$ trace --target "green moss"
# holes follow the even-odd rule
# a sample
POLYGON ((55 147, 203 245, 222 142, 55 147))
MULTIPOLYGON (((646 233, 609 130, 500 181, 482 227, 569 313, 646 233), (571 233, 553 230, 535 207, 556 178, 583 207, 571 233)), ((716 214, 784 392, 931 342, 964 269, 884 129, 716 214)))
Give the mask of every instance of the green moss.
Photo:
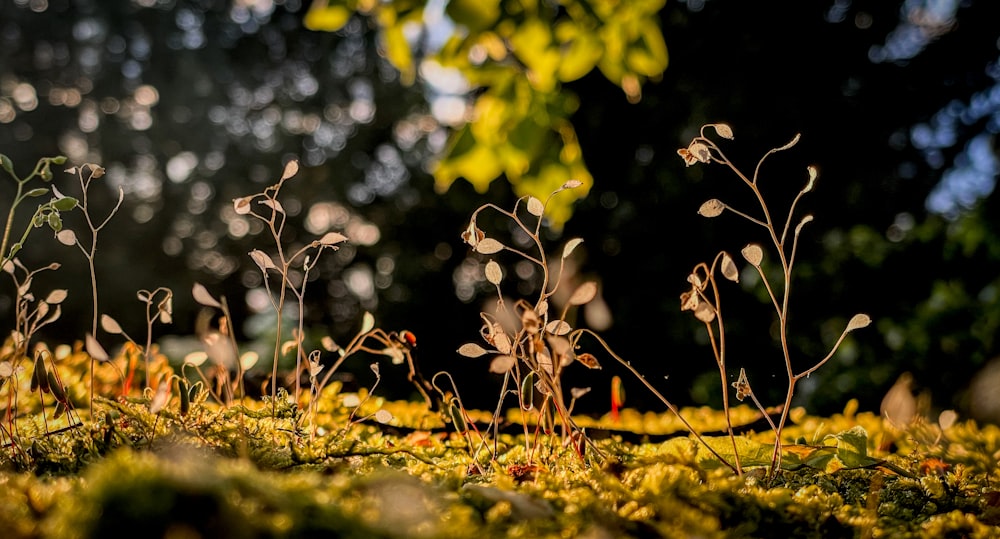
MULTIPOLYGON (((151 536, 186 534, 219 537, 584 537, 698 536, 703 537, 985 537, 999 533, 998 429, 964 421, 944 431, 922 423, 903 433, 889 430, 875 414, 850 413, 824 418, 796 415, 787 432, 801 443, 787 446, 786 465, 774 478, 766 475, 774 445, 769 432, 744 434, 737 441, 747 473, 738 477, 691 437, 679 433, 654 442, 610 430, 581 456, 557 436, 504 434, 470 451, 466 438, 421 404, 367 399, 361 411, 344 406, 342 394, 325 396, 316 416, 306 417, 285 399, 272 416, 269 402, 221 407, 200 399, 182 416, 175 404, 152 416, 144 399, 99 400, 94 423, 52 434, 36 433, 23 454, 5 451, 0 479, 0 526, 13 537, 89 538, 121 534, 151 536), (372 415, 380 409, 391 411, 380 423, 372 415)), ((728 437, 706 438, 724 457, 733 451, 728 437)), ((689 414, 717 423, 706 410, 689 414)))

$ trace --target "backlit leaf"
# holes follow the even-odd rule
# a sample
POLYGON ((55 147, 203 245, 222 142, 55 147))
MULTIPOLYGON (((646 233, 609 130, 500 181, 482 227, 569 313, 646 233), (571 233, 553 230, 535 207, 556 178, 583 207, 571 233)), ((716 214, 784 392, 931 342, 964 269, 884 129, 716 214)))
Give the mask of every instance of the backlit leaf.
POLYGON ((724 277, 733 282, 739 282, 739 272, 733 260, 728 253, 723 253, 721 264, 721 270, 724 277))
POLYGON ((562 320, 554 320, 546 324, 546 331, 551 334, 556 335, 564 335, 570 332, 572 328, 568 323, 562 320))
POLYGON ((192 288, 192 295, 195 301, 200 304, 208 307, 221 308, 221 304, 212 296, 202 284, 195 282, 192 288))
POLYGON ((871 319, 867 314, 860 313, 853 316, 849 322, 845 331, 851 331, 862 328, 866 327, 871 323, 871 319))
POLYGON ((566 259, 584 240, 580 238, 575 238, 568 240, 564 247, 561 258, 566 259))
POLYGON ((59 231, 55 235, 57 240, 61 243, 68 246, 72 246, 76 244, 76 236, 72 229, 64 229, 59 231))
POLYGON ((280 181, 284 181, 292 177, 298 173, 299 169, 299 162, 296 160, 290 160, 285 166, 280 181))
POLYGON ((120 334, 124 333, 117 321, 110 316, 106 314, 102 314, 101 319, 101 325, 102 329, 108 333, 113 334, 120 334))
POLYGON ((582 305, 587 303, 594 299, 598 290, 596 282, 592 281, 588 281, 580 285, 573 293, 568 301, 569 305, 582 305))
POLYGON ((741 251, 742 256, 752 265, 759 268, 763 256, 763 252, 760 246, 756 244, 747 244, 741 251))
POLYGON ((88 354, 94 359, 101 362, 109 361, 109 355, 93 335, 88 332, 85 337, 85 348, 88 354))
POLYGON ((701 216, 709 218, 716 217, 725 211, 726 205, 717 199, 710 199, 702 204, 699 208, 697 212, 701 216))
POLYGON ((504 245, 495 239, 489 238, 483 238, 475 247, 476 252, 483 254, 494 254, 504 249, 504 245))
POLYGON ((503 374, 509 371, 514 367, 516 360, 513 356, 507 355, 499 355, 494 357, 490 364, 489 371, 498 374, 503 374))
POLYGON ((712 124, 718 134, 722 137, 726 139, 732 140, 734 137, 733 132, 731 128, 728 124, 721 123, 717 124, 712 124))
POLYGON ((479 345, 474 343, 466 343, 459 348, 458 351, 459 354, 465 357, 474 358, 479 357, 488 353, 488 351, 479 345))
POLYGON ((502 270, 500 266, 497 262, 490 260, 485 267, 485 276, 490 283, 494 285, 499 285, 502 280, 502 270))
POLYGON ((349 240, 345 235, 335 232, 327 232, 324 236, 320 238, 319 243, 325 246, 330 246, 349 240))
POLYGON ((241 215, 245 215, 251 213, 250 197, 241 197, 233 200, 234 209, 235 213, 241 215))
POLYGON ((65 289, 55 289, 50 292, 44 301, 49 304, 55 305, 60 303, 65 300, 68 295, 68 291, 65 289))
POLYGON ((268 269, 273 269, 277 271, 278 269, 269 255, 258 249, 254 249, 248 253, 251 258, 262 272, 266 273, 268 269))
POLYGON ((537 217, 541 217, 544 212, 544 204, 537 198, 529 195, 527 202, 527 208, 528 212, 537 217))
POLYGON ((202 365, 208 358, 208 354, 203 351, 196 351, 190 353, 185 356, 183 360, 183 364, 195 367, 202 365))
POLYGON ((373 314, 369 312, 365 312, 363 316, 362 325, 360 331, 362 334, 366 333, 370 331, 374 328, 375 324, 375 318, 373 314))

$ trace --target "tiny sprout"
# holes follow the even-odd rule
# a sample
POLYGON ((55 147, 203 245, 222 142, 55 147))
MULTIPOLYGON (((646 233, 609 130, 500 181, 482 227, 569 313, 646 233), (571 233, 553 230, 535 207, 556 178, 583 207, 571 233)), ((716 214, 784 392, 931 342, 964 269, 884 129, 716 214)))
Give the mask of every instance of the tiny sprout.
POLYGON ((582 183, 582 182, 578 180, 569 180, 562 185, 562 189, 572 189, 578 187, 583 184, 582 183))
POLYGON ((575 387, 571 389, 571 397, 575 399, 579 399, 591 391, 591 387, 581 388, 575 387))
POLYGON ((697 212, 700 215, 707 218, 712 218, 721 215, 726 208, 726 205, 718 199, 710 199, 702 204, 699 208, 697 212))

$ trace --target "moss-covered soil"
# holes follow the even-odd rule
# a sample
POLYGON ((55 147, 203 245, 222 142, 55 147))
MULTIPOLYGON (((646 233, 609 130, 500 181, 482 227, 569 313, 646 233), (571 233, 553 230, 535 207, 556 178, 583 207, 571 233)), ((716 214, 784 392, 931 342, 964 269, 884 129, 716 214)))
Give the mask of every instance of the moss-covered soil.
MULTIPOLYGON (((5 421, 0 476, 0 529, 5 537, 474 537, 480 539, 495 537, 1000 537, 1000 429, 960 420, 945 427, 924 419, 903 430, 892 429, 877 414, 857 411, 853 402, 833 417, 812 417, 797 409, 787 433, 780 472, 768 476, 774 437, 768 430, 755 431, 758 419, 750 408, 735 409, 734 419, 744 427, 736 440, 745 474, 738 476, 692 438, 671 414, 624 410, 618 419, 577 417, 592 443, 566 442, 560 433, 536 429, 534 414, 511 410, 494 436, 485 431, 491 415, 470 410, 465 433, 422 403, 387 401, 372 395, 344 392, 336 382, 325 388, 311 406, 294 404, 283 394, 276 401, 248 399, 221 407, 202 390, 188 403, 175 394, 154 414, 156 390, 136 391, 117 398, 96 398, 92 417, 85 410, 89 403, 86 383, 67 384, 70 400, 78 406, 56 418, 51 396, 32 410, 30 387, 20 387, 16 422, 5 421)), ((686 418, 705 433, 720 432, 725 420, 718 410, 684 409, 686 418)), ((734 456, 728 436, 707 435, 705 439, 727 460, 734 456)), ((72 358, 64 361, 63 379, 70 381, 72 358)))

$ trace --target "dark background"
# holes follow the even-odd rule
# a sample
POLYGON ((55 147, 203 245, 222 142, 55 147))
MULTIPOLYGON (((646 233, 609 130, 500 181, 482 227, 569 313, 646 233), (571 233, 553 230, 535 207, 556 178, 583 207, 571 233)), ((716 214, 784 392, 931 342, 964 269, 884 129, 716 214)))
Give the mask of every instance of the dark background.
MULTIPOLYGON (((661 80, 645 84, 642 102, 630 105, 621 91, 596 72, 568 86, 581 101, 573 120, 595 183, 561 233, 548 233, 553 250, 569 237, 583 237, 580 277, 598 279, 614 323, 600 334, 679 405, 720 404, 718 373, 699 322, 678 308, 690 269, 723 249, 735 255, 746 243, 767 241, 762 230, 730 214, 708 221, 694 213, 704 200, 715 197, 751 213, 754 207, 745 185, 720 165, 686 167, 677 154, 706 122, 727 122, 737 137, 723 146, 730 159, 749 174, 763 154, 801 134, 798 146, 768 158, 761 180, 778 217, 806 180, 806 165, 821 170, 817 188, 799 207, 816 217, 801 237, 789 319, 798 369, 823 356, 854 312, 870 313, 874 325, 851 335, 836 358, 800 385, 798 402, 821 414, 839 411, 851 397, 872 411, 901 373, 909 372, 936 409, 953 408, 991 422, 1000 419, 997 402, 973 398, 970 382, 984 379, 1000 319, 998 213, 993 192, 1000 113, 1000 4, 985 0, 956 2, 954 11, 935 12, 951 3, 847 1, 757 3, 715 0, 668 3, 659 14, 671 61, 661 80)), ((337 33, 308 32, 301 25, 306 6, 290 0, 259 11, 220 1, 124 2, 14 0, 0 6, 0 96, 16 114, 0 118, 0 149, 24 175, 40 156, 69 155, 71 165, 98 161, 110 173, 91 193, 95 214, 104 216, 120 184, 127 192, 124 207, 101 234, 97 260, 101 310, 115 317, 133 338, 145 337, 144 311, 135 291, 165 286, 175 290, 174 324, 155 327, 155 337, 192 336, 198 308, 189 295, 194 281, 229 299, 243 340, 267 344, 273 311, 255 315, 247 309, 248 290, 260 286, 259 272, 246 254, 252 247, 272 251, 265 234, 234 234, 230 201, 276 182, 285 160, 301 158, 304 170, 282 192, 301 211, 290 219, 288 243, 311 240, 303 220, 315 204, 328 203, 347 219, 334 228, 350 235, 361 225, 377 226, 379 241, 326 255, 309 294, 308 326, 345 342, 368 309, 385 330, 411 329, 418 337, 417 357, 426 375, 446 369, 458 379, 468 405, 490 407, 497 397, 500 380, 487 372, 487 360, 462 358, 454 350, 478 339, 481 309, 490 304, 489 287, 479 283, 475 297, 459 296, 462 271, 474 260, 459 236, 474 208, 489 201, 510 208, 510 186, 499 180, 483 195, 461 180, 445 193, 435 193, 425 165, 441 146, 446 130, 439 125, 414 138, 400 134, 430 117, 421 85, 405 87, 374 47, 375 29, 361 16, 337 33), (156 102, 144 105, 134 98, 143 84, 156 88, 156 102), (20 107, 25 82, 34 89, 38 104, 20 107), (85 90, 70 104, 53 97, 72 88, 85 90), (372 295, 351 283, 372 284, 372 295)), ((760 290, 724 284, 731 380, 745 366, 758 395, 777 403, 784 395, 785 369, 772 338, 773 312, 760 290)), ((64 267, 36 283, 39 296, 53 286, 71 290, 62 317, 38 336, 54 344, 78 341, 91 326, 89 283, 83 256, 38 231, 20 256, 31 268, 59 260, 64 267)), ((663 407, 607 355, 595 348, 603 370, 569 369, 567 384, 594 388, 577 409, 606 412, 611 375, 625 379, 629 405, 658 411, 663 407)), ((402 369, 387 366, 379 389, 389 396, 409 397, 402 369)), ((370 357, 348 362, 343 371, 370 385, 370 357)), ((10 328, 12 285, 1 289, 0 318, 10 328)), ((55 184, 67 195, 79 195, 72 176, 56 171, 55 184)), ((123 339, 104 335, 109 347, 123 339)))

